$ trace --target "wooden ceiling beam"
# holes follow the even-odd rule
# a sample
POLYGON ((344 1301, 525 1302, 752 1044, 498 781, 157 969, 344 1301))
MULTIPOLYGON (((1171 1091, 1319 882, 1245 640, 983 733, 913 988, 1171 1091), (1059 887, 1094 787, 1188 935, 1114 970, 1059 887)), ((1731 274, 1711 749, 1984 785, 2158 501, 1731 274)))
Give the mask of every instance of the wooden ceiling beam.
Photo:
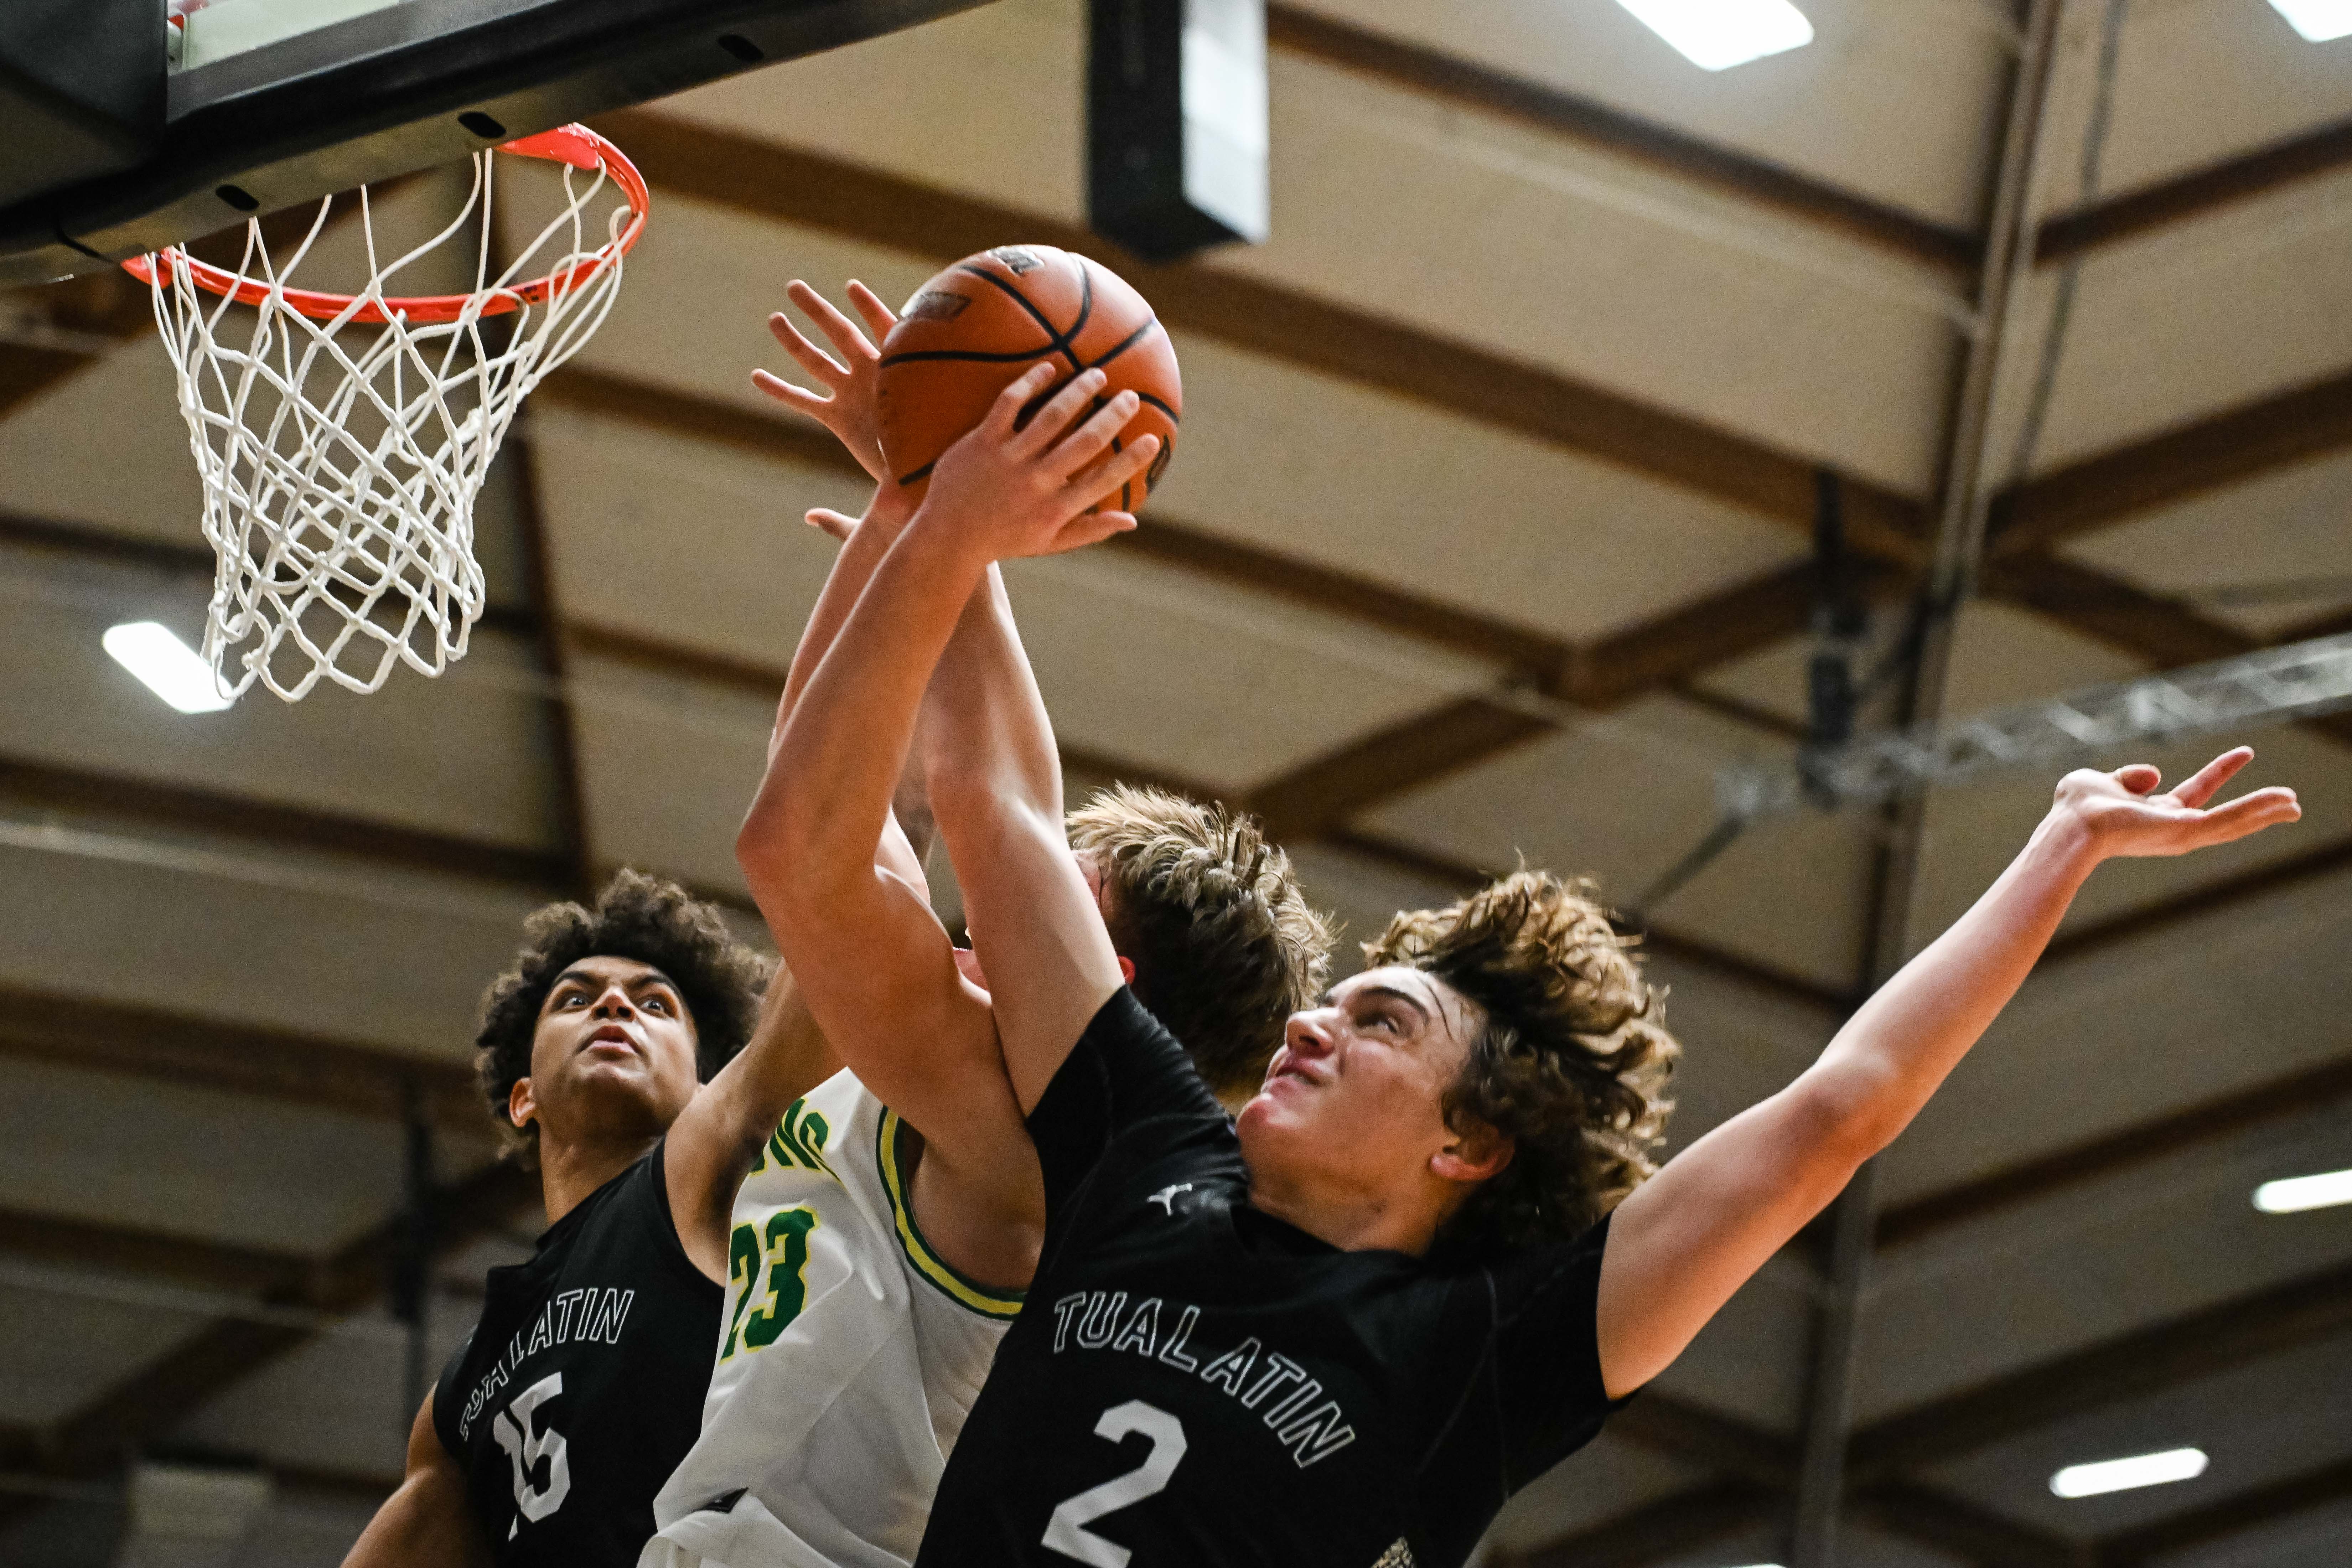
POLYGON ((300 1292, 317 1261, 301 1256, 160 1232, 142 1227, 97 1223, 22 1210, 0 1209, 0 1253, 41 1263, 155 1278, 228 1292, 285 1296, 300 1292))
POLYGON ((460 836, 415 829, 371 819, 148 778, 77 768, 30 758, 0 756, 0 798, 48 808, 125 817, 273 845, 348 855, 400 868, 480 879, 537 889, 564 886, 569 864, 565 855, 460 836))
POLYGON ((2064 542, 2304 460, 2352 447, 2352 374, 2344 374, 2278 393, 2088 457, 2027 480, 1996 496, 1989 521, 1990 550, 2000 558, 2050 549, 2064 542))
POLYGON ((1286 3, 1266 6, 1267 42, 1275 50, 1343 69, 1421 97, 1492 115, 1670 175, 1695 186, 1731 196, 1947 272, 1970 271, 1978 265, 1982 243, 1975 235, 1802 174, 1782 164, 1721 146, 1660 122, 1632 115, 1603 103, 1286 3))
MULTIPOLYGON (((635 109, 599 118, 596 127, 625 145, 652 184, 667 193, 941 261, 1014 240, 1047 243, 1103 257, 1142 290, 1171 329, 1212 336, 1262 355, 1507 429, 1811 531, 1816 462, 1595 384, 1273 281, 1199 263, 1149 265, 1073 224, 958 195, 831 157, 635 109)), ((1856 479, 1847 484, 1846 536, 1855 551, 1911 566, 1923 560, 1924 512, 1916 499, 1856 479)))
MULTIPOLYGON (((142 1447, 163 1436, 215 1397, 315 1336, 315 1328, 225 1318, 192 1334, 56 1424, 44 1434, 37 1473, 68 1480, 108 1473, 142 1447)), ((540 1200, 539 1183, 529 1173, 500 1160, 443 1190, 436 1205, 435 1256, 445 1257, 505 1228, 540 1200)), ((383 1293, 406 1219, 394 1215, 337 1250, 300 1289, 263 1300, 264 1305, 289 1305, 337 1316, 355 1311, 383 1293)))
POLYGON ((0 1056, 139 1078, 373 1119, 399 1120, 411 1085, 423 1091, 428 1116, 444 1131, 478 1142, 491 1138, 488 1111, 469 1062, 425 1058, 391 1049, 251 1024, 231 1024, 166 1010, 0 984, 0 1056))
POLYGON ((2046 218, 2036 232, 2035 264, 2046 266, 2075 259, 2091 251, 2221 210, 2280 188, 2352 167, 2352 120, 2342 120, 2239 155, 2046 218))
POLYGON ((2057 1192, 2169 1158, 2337 1101, 2352 1100, 2352 1057, 2346 1057, 2190 1105, 2179 1110, 2026 1160, 1991 1173, 1888 1207, 1877 1217, 1876 1246, 1886 1250, 1911 1244, 1944 1230, 2051 1196, 2057 1192))
POLYGON ((2217 1373, 2245 1363, 2352 1330, 2352 1263, 2328 1268, 2030 1365, 1871 1423, 1855 1434, 1848 1464, 1856 1486, 1867 1487, 1970 1453, 2050 1423, 2217 1373))

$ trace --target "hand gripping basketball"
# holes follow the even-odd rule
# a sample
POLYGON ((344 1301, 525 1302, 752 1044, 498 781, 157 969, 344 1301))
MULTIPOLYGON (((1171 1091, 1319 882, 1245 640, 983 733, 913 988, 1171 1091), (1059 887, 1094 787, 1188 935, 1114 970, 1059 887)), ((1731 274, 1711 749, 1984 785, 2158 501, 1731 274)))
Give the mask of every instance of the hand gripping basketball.
POLYGON ((1132 513, 1167 470, 1181 415, 1181 384, 1173 348, 1143 297, 1117 275, 1089 258, 1045 246, 1003 246, 969 258, 939 273, 916 292, 883 343, 877 393, 881 445, 891 472, 902 486, 919 492, 948 447, 979 426, 1005 385, 1034 364, 1051 364, 1059 388, 1088 368, 1102 371, 1097 409, 1123 390, 1137 395, 1137 415, 1113 437, 1114 451, 1147 434, 1158 437, 1158 456, 1148 468, 1091 503, 1132 513))
POLYGON ((1086 546, 1137 526, 1132 514, 1088 506, 1088 498, 1115 494, 1157 459, 1159 437, 1150 434, 1121 443, 1118 435, 1142 405, 1131 390, 1106 395, 1104 373, 1089 369, 1051 392, 1054 366, 1040 363, 1005 387, 978 427, 952 444, 938 461, 917 524, 956 541, 957 546, 990 560, 1057 553, 1086 546))

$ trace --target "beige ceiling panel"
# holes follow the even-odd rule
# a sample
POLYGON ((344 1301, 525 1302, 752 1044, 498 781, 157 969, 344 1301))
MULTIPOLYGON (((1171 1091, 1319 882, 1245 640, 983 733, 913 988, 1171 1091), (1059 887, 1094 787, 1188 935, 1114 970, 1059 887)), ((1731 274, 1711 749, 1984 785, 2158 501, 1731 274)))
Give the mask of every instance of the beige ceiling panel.
MULTIPOLYGON (((1487 120, 1276 52, 1272 86, 1274 236, 1265 247, 1214 252, 1209 264, 1280 281, 1591 380, 1826 458, 1903 489, 1927 488, 1948 376, 1954 297, 1948 282, 1857 243, 1497 121, 1487 120)), ((996 73, 975 73, 966 60, 926 76, 923 112, 866 81, 882 55, 853 48, 667 100, 663 110, 740 134, 814 148, 1056 218, 1074 218, 1082 107, 1075 6, 1068 36, 996 73), (1016 158, 1000 151, 1004 108, 1018 101, 1025 143, 1016 158), (812 125, 810 104, 838 100, 828 125, 812 125)), ((993 6, 971 30, 1049 37, 1045 6, 993 6)), ((946 47, 943 26, 887 41, 910 56, 946 47)))
MULTIPOLYGON (((620 301, 573 363, 631 379, 677 386, 784 419, 795 417, 751 384, 751 370, 761 365, 797 382, 805 380, 765 326, 771 312, 790 310, 784 289, 794 277, 806 279, 846 310, 845 280, 859 278, 896 310, 939 267, 936 261, 845 239, 810 228, 776 224, 665 192, 646 239, 630 257, 620 301)), ((546 413, 557 400, 551 397, 529 405, 535 414, 546 413)))
POLYGON ((79 371, 0 419, 0 508, 28 518, 96 525, 141 539, 200 550, 203 494, 185 426, 180 418, 170 361, 151 333, 92 359, 79 371))
POLYGON ((737 133, 790 142, 1066 221, 1081 219, 1084 201, 1085 6, 1081 0, 998 0, 975 10, 856 45, 736 77, 663 101, 661 110, 737 133))
MULTIPOLYGON (((2059 1232, 2016 1233, 1965 1253, 1948 1251, 1925 1267, 1891 1268, 1880 1278, 1865 1323, 1864 1372, 1857 1391, 1857 1413, 1864 1421, 2122 1334, 2352 1261, 2352 1218, 2339 1210, 2303 1216, 2265 1216, 2249 1200, 2262 1161, 2214 1162, 2200 1167, 2205 1180, 2149 1188, 2150 1202, 2127 1219, 2059 1232)), ((2326 1158, 2340 1152, 2340 1142, 2319 1138, 2305 1149, 2306 1156, 2326 1158)))
POLYGON ((733 855, 735 836, 764 769, 766 742, 775 713, 775 698, 673 677, 605 658, 580 658, 573 662, 575 722, 593 852, 599 863, 625 865, 679 879, 691 886, 743 898, 742 880, 733 855))
MULTIPOLYGON (((1376 811, 1370 820, 1382 830, 1474 864, 1507 865, 1522 852, 1531 865, 1598 876, 1608 898, 1631 901, 1697 845, 1717 821, 1717 770, 1743 756, 1781 752, 1780 742, 1760 743, 1751 730, 1674 699, 1658 696, 1528 745, 1376 811)), ((1857 824, 1808 814, 1777 819, 1752 829, 1652 915, 1673 930, 1832 986, 1850 984, 1860 950, 1860 898, 1869 860, 1867 835, 1857 824)))
MULTIPOLYGON (((1777 567, 1801 551, 1791 531, 1720 503, 1398 397, 1317 375, 1189 333, 1180 339, 1187 377, 1187 421, 1181 451, 1154 504, 1183 522, 1399 584, 1570 637, 1595 637, 1777 567)), ((700 204, 669 201, 661 236, 633 266, 628 294, 581 361, 608 374, 665 383, 774 415, 780 407, 750 387, 750 368, 785 363, 761 322, 781 301, 782 279, 804 273, 837 299, 842 279, 859 275, 894 301, 928 275, 929 265, 802 230, 748 220, 700 204), (711 266, 711 257, 742 257, 743 266, 711 266)), ((550 515, 566 530, 582 485, 566 472, 597 458, 583 450, 579 420, 548 397, 533 416, 563 458, 542 474, 550 515)), ((663 477, 738 484, 744 468, 699 453, 682 462, 675 441, 655 437, 618 445, 611 455, 663 477)), ((835 477, 817 499, 855 510, 863 486, 835 477)), ((807 502, 797 487, 768 516, 790 521, 807 502)), ((577 601, 571 561, 559 560, 568 603, 577 601)), ((654 527, 677 502, 667 496, 645 525, 654 527)), ((593 441, 605 444, 614 427, 598 421, 593 441)), ((775 492, 765 479, 747 487, 762 497, 775 492)))
POLYGON ((1816 31, 1811 45, 1716 74, 1698 68, 1609 0, 1470 0, 1438 8, 1408 0, 1309 0, 1309 8, 1374 27, 1511 75, 1537 80, 1957 226, 1975 222, 2010 26, 1995 6, 1975 0, 1810 0, 1801 7, 1816 31))
POLYGON ((1595 638, 1770 571, 1804 552, 1802 537, 1782 524, 1390 395, 1301 372, 1194 336, 1181 339, 1188 379, 1185 439, 1157 503, 1184 521, 1573 639, 1595 638))
POLYGON ((520 943, 521 917, 541 901, 530 893, 321 856, 272 854, 256 847, 92 823, 0 819, 0 984, 179 1012, 222 1023, 246 1022, 468 1062, 478 997, 520 943))
MULTIPOLYGON (((2094 254, 2084 263, 2045 425, 2032 467, 2038 473, 2340 373, 2352 362, 2352 174, 2322 180, 2298 183, 2191 224, 2175 226, 2094 254)), ((2014 443, 2048 326, 2059 273, 2047 268, 2031 277, 2012 327, 2019 351, 2009 355, 1997 414, 1994 473, 2005 479, 2014 468, 2014 443)))
MULTIPOLYGON (((1062 737, 1074 746, 1234 788, 1490 679, 1488 667, 1333 617, 1129 557, 1096 552, 1045 562, 1014 563, 1007 574, 1028 648, 1062 737)), ((796 521, 807 504, 857 507, 860 486, 835 476, 609 429, 593 443, 572 442, 546 469, 562 601, 568 616, 782 668, 831 565, 832 543, 796 521), (692 544, 661 523, 665 513, 691 518, 692 544)), ((726 805, 734 814, 757 783, 757 757, 726 805)))
POLYGON ((6 1136, 0 1139, 0 1187, 9 1206, 87 1221, 267 1249, 323 1256, 343 1240, 381 1221, 401 1203, 403 1133, 395 1123, 214 1091, 27 1062, 11 1063, 6 1136), (129 1148, 141 1151, 136 1161, 121 1157, 129 1148))
POLYGON ((2298 624, 2352 604, 2352 454, 2340 453, 2294 465, 2099 531, 2065 545, 2063 554, 2162 595, 2188 598, 2203 614, 2268 641, 2298 624))
POLYGON ((284 703, 257 685, 227 711, 184 715, 170 708, 103 652, 100 640, 110 624, 160 619, 192 647, 201 644, 205 583, 0 547, 0 667, 39 676, 13 681, 0 708, 0 749, 16 757, 80 770, 142 777, 498 844, 541 849, 551 846, 549 804, 552 789, 536 694, 535 653, 512 637, 476 628, 467 658, 435 682, 402 667, 376 692, 363 697, 323 682, 299 704, 284 703))
POLYGON ((166 1310, 137 1296, 125 1300, 92 1300, 87 1276, 36 1266, 11 1265, 9 1282, 0 1285, 0 1387, 6 1390, 6 1421, 37 1427, 68 1415, 109 1391, 117 1382, 206 1321, 195 1313, 166 1310))
POLYGON ((1539 132, 1483 120, 1325 67, 1277 58, 1274 80, 1274 236, 1265 247, 1221 252, 1216 266, 1270 279, 1577 377, 1915 493, 1930 489, 1958 303, 1948 283, 1873 249, 1727 197, 1702 196, 1669 175, 1633 170, 1539 132))
POLYGON ((1654 1384, 1669 1394, 1730 1414, 1754 1426, 1785 1432, 1797 1430, 1801 1423, 1817 1277, 1786 1253, 1770 1260, 1740 1289, 1654 1384))
MULTIPOLYGON (((275 1360, 207 1405, 174 1434, 178 1439, 231 1452, 252 1453, 268 1465, 396 1481, 403 1472, 405 1439, 416 1411, 403 1407, 406 1329, 378 1308, 358 1315, 275 1360)), ((436 1375, 478 1317, 479 1301, 440 1294, 430 1306, 427 1375, 436 1375)))
POLYGON ((1487 667, 1160 566, 1097 552, 1010 564, 1007 584, 1043 696, 1065 742, 1229 790, 1243 787, 1491 680, 1487 667))
POLYGON ((560 412, 541 421, 537 445, 539 481, 557 602, 566 621, 700 649, 780 671, 787 666, 836 552, 834 542, 802 521, 812 506, 862 511, 871 486, 838 472, 757 458, 715 444, 682 440, 604 418, 589 419, 560 412))
POLYGON ((2352 942, 2352 879, 2341 874, 2278 891, 2189 926, 2177 926, 2042 966, 1903 1137, 1886 1163, 1883 1194, 1895 1203, 2190 1108, 2347 1054, 2341 954, 2352 942))
MULTIPOLYGON (((2305 42, 2266 0, 2130 0, 2118 55, 2101 186, 2109 195, 2127 192, 2252 153, 2352 114, 2352 67, 2341 45, 2305 42)), ((2045 209, 2072 205, 2078 197, 2076 173, 2096 79, 2095 62, 2105 4, 2070 6, 2060 73, 2053 87, 2043 163, 2055 177, 2043 180, 2045 209)))

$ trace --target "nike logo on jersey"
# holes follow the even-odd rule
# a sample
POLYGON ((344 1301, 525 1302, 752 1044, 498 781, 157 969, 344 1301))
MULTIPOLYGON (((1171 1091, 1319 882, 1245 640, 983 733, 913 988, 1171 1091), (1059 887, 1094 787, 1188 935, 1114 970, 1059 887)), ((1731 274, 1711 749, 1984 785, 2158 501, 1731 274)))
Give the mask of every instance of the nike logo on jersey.
POLYGON ((1267 1352, 1258 1337, 1249 1336, 1233 1349, 1205 1360, 1187 1348, 1202 1310, 1196 1306, 1148 1297, 1129 1309, 1127 1292, 1080 1291, 1055 1301, 1055 1353, 1071 1347, 1130 1353, 1157 1361, 1214 1385, 1260 1416, 1302 1469, 1354 1442, 1355 1434, 1336 1399, 1324 1397, 1324 1385, 1287 1355, 1267 1352), (1172 1329, 1161 1331, 1163 1308, 1181 1308, 1172 1329))
POLYGON ((1146 1202, 1162 1205, 1164 1214, 1172 1217, 1174 1198, 1177 1194, 1194 1190, 1194 1183, 1182 1183, 1170 1185, 1150 1195, 1146 1202))

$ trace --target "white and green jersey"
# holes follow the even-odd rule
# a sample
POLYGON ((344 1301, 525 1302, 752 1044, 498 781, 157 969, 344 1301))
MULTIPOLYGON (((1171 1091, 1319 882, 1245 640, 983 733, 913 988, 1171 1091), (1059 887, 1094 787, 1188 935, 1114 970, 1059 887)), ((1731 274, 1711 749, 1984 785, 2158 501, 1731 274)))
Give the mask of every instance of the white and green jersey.
POLYGON ((910 1211, 913 1134, 845 1069, 793 1105, 739 1191, 732 1208, 727 1307, 698 1439, 655 1500, 656 1530, 638 1568, 902 1568, 916 1556, 942 1468, 1020 1300, 970 1282, 929 1249, 910 1211))

